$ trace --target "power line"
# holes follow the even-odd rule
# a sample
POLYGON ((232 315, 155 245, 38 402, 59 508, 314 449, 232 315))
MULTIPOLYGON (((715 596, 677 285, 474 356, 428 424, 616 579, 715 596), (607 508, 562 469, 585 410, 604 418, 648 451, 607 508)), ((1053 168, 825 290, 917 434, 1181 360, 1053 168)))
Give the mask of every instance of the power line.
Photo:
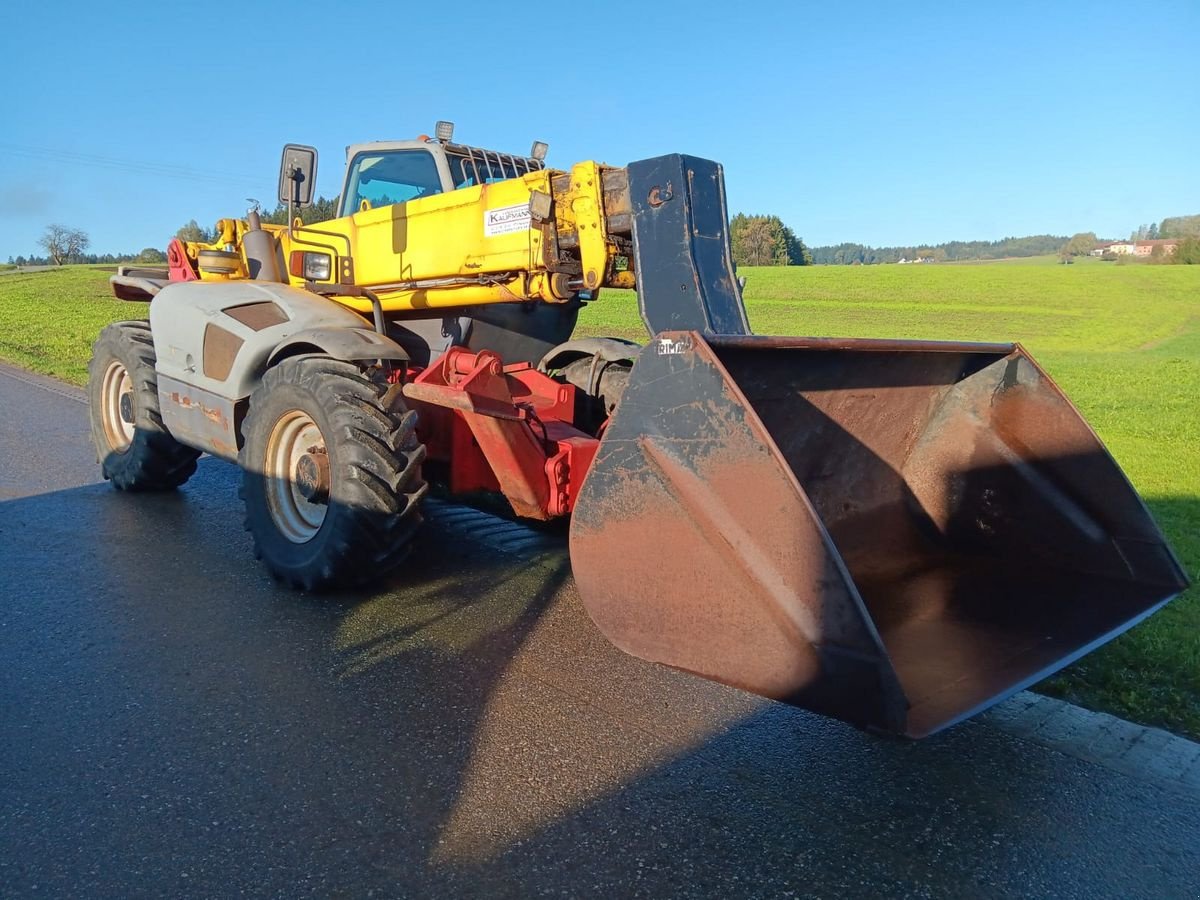
POLYGON ((71 165, 137 174, 171 178, 220 185, 252 185, 259 187, 274 179, 236 173, 205 171, 164 163, 157 163, 122 159, 75 151, 0 142, 0 154, 38 161, 66 163, 71 165))

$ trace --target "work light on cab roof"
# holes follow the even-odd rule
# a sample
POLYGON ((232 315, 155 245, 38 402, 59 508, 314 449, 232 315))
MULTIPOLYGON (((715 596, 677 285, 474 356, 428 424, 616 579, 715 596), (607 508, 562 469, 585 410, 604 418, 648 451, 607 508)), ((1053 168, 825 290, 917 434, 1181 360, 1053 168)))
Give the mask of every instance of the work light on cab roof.
MULTIPOLYGON (((439 143, 448 144, 453 141, 454 123, 446 120, 438 120, 435 125, 435 138, 439 143)), ((548 143, 538 140, 534 140, 528 158, 543 163, 548 152, 548 143)))

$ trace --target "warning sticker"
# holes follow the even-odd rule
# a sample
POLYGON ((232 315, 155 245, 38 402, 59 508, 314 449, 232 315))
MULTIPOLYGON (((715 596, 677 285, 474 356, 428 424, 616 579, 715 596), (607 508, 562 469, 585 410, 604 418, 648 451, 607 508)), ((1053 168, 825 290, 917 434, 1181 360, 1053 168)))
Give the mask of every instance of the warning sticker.
POLYGON ((487 237, 529 230, 531 226, 531 218, 528 203, 493 209, 484 211, 484 232, 487 237))

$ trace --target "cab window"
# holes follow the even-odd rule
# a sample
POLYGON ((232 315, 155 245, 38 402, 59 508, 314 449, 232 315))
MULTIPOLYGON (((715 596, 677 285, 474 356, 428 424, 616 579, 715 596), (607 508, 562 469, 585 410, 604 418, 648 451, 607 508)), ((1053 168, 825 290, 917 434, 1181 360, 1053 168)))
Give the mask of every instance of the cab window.
POLYGON ((516 178, 534 169, 527 160, 490 151, 475 150, 469 155, 447 154, 447 160, 449 165, 452 181, 457 189, 469 186, 485 184, 516 178))
POLYGON ((343 203, 341 215, 349 215, 360 210, 365 199, 372 209, 439 193, 443 190, 433 155, 423 150, 396 150, 360 153, 352 160, 350 177, 343 203))

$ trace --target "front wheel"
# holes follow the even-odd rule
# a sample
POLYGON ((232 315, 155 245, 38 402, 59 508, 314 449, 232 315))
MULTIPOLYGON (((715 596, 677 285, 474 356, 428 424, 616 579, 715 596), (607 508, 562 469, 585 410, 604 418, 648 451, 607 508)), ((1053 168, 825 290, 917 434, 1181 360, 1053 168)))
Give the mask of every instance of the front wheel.
POLYGON ((173 489, 183 484, 195 472, 200 452, 177 442, 165 427, 160 412, 153 342, 149 323, 130 321, 112 324, 104 329, 95 343, 89 367, 88 395, 91 432, 104 475, 117 489, 132 491, 160 491, 173 489))
POLYGON ((308 356, 288 359, 268 371, 250 399, 239 460, 243 473, 241 495, 246 507, 246 527, 254 539, 256 553, 276 577, 298 588, 313 590, 365 582, 385 574, 402 560, 420 520, 419 502, 428 489, 420 473, 425 451, 416 436, 416 413, 406 408, 399 385, 389 385, 349 362, 308 356))

